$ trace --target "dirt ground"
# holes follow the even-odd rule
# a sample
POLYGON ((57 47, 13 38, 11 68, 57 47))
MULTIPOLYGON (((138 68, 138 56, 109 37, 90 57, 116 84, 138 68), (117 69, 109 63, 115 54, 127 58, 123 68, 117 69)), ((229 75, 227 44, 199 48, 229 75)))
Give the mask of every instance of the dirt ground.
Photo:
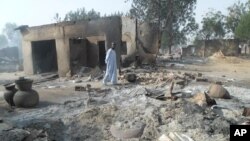
MULTIPOLYGON (((125 80, 121 78, 118 85, 114 86, 104 86, 101 82, 96 80, 88 81, 88 77, 81 77, 82 83, 73 83, 74 79, 60 78, 34 85, 32 86, 39 94, 40 102, 37 107, 28 109, 18 108, 11 110, 3 99, 4 86, 0 86, 0 119, 3 119, 3 123, 0 123, 0 139, 2 136, 3 141, 26 140, 28 135, 33 135, 39 131, 45 135, 41 136, 36 135, 32 140, 79 141, 86 141, 109 140, 113 141, 122 140, 138 141, 151 140, 157 140, 163 135, 170 136, 174 134, 189 137, 195 141, 225 141, 229 140, 229 126, 232 124, 240 124, 250 119, 242 116, 243 107, 249 107, 250 93, 249 89, 250 79, 250 60, 241 58, 233 57, 213 58, 185 58, 181 61, 167 61, 159 58, 158 63, 158 67, 145 66, 139 69, 130 69, 138 75, 138 82, 134 83, 129 83, 125 80), (174 87, 174 91, 180 91, 182 95, 177 95, 178 99, 177 101, 155 99, 147 96, 148 92, 154 95, 159 95, 166 94, 170 88, 170 83, 161 79, 162 75, 168 75, 173 73, 176 74, 191 73, 195 74, 202 73, 202 76, 208 79, 208 82, 201 82, 191 81, 183 88, 177 85, 174 87), (192 98, 196 93, 206 91, 211 83, 211 82, 220 81, 233 98, 229 100, 215 98, 217 105, 213 107, 201 107, 192 102, 192 98), (75 86, 86 86, 86 84, 91 84, 92 90, 89 97, 87 91, 75 91, 75 86), (14 138, 12 132, 22 134, 14 138), (7 131, 11 133, 9 138, 7 131), (16 131, 20 129, 25 131, 16 131), (2 125, 8 125, 7 127, 2 125)), ((25 76, 23 72, 15 73, 0 73, 0 83, 3 84, 14 80, 21 76, 25 76)), ((40 79, 40 76, 26 76, 35 79, 40 79)), ((123 68, 123 74, 126 74, 128 69, 123 68)))

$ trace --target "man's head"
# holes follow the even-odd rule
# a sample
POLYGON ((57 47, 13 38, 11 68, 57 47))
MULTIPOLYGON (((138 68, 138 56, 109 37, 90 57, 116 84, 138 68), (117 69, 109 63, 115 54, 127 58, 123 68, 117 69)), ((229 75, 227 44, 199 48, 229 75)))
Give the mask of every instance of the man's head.
POLYGON ((116 45, 113 41, 111 44, 111 48, 114 49, 115 49, 116 45))

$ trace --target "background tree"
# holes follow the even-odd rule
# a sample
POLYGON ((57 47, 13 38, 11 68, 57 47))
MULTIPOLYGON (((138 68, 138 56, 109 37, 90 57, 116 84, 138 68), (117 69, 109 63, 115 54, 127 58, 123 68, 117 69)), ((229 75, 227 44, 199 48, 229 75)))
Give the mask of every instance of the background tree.
POLYGON ((171 47, 176 44, 180 44, 181 42, 186 41, 186 37, 190 31, 191 31, 198 28, 197 24, 195 23, 194 14, 194 10, 196 2, 196 0, 132 0, 132 7, 130 10, 130 15, 133 17, 138 19, 138 21, 143 22, 153 22, 158 23, 159 28, 161 32, 160 34, 163 35, 164 39, 165 39, 169 49, 169 53, 171 53, 171 47))
POLYGON ((73 21, 84 20, 93 19, 97 19, 101 17, 99 12, 97 12, 93 9, 89 11, 86 11, 85 8, 82 8, 78 9, 76 11, 72 11, 68 12, 65 16, 64 21, 73 21))
POLYGON ((202 22, 202 29, 198 32, 197 39, 201 40, 201 39, 205 40, 214 39, 220 39, 224 38, 224 37, 226 33, 225 26, 225 16, 219 11, 209 11, 203 18, 201 24, 202 22))
POLYGON ((17 28, 18 27, 16 23, 6 23, 4 28, 3 30, 3 34, 6 35, 8 41, 8 45, 11 46, 20 46, 21 39, 21 35, 20 32, 15 30, 15 28, 17 28))
POLYGON ((8 41, 5 35, 1 34, 0 37, 0 48, 4 48, 8 45, 8 41))
POLYGON ((247 14, 247 13, 249 10, 249 2, 243 3, 239 1, 238 2, 229 7, 228 7, 227 11, 228 9, 228 15, 226 17, 226 26, 225 26, 227 30, 227 33, 231 35, 231 37, 234 37, 235 33, 235 31, 240 21, 242 16, 247 14))
POLYGON ((104 17, 117 16, 129 16, 129 14, 125 14, 122 12, 118 11, 110 14, 104 14, 103 18, 104 17))
POLYGON ((53 16, 53 20, 57 23, 58 23, 62 21, 60 15, 59 17, 59 13, 56 13, 54 17, 53 16))
POLYGON ((242 17, 235 31, 236 37, 240 38, 241 39, 249 40, 250 38, 250 11, 249 13, 242 17))

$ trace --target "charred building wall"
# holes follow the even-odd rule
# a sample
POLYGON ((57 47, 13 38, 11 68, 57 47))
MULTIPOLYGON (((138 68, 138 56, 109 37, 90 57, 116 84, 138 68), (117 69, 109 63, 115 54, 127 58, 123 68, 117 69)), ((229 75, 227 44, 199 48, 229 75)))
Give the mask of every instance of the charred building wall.
MULTIPOLYGON (((42 60, 45 58, 41 58, 49 55, 56 56, 56 62, 58 63, 53 65, 57 65, 58 72, 60 76, 64 76, 71 71, 71 66, 79 60, 80 65, 85 65, 91 67, 93 67, 99 64, 99 54, 100 44, 107 50, 111 46, 111 42, 116 42, 117 46, 116 50, 117 54, 117 60, 120 60, 120 50, 119 46, 121 46, 121 21, 120 17, 109 17, 96 20, 68 22, 31 27, 21 31, 23 36, 22 43, 23 49, 24 67, 24 71, 28 74, 33 74, 37 73, 36 62, 43 61, 45 64, 50 62, 42 60), (44 54, 40 58, 36 57, 36 52, 34 52, 38 46, 48 51, 40 52, 44 54), (51 45, 54 43, 43 44, 47 41, 54 41, 55 46, 51 45), (50 53, 51 48, 55 47, 55 53, 51 54, 50 53), (82 53, 80 56, 78 51, 82 53), (39 58, 39 60, 35 60, 35 58, 39 58), (34 46, 34 43, 38 45, 34 46)), ((117 61, 118 65, 119 67, 119 61, 117 61)))
POLYGON ((159 45, 159 31, 156 25, 147 23, 137 23, 137 21, 128 17, 123 17, 122 20, 122 42, 127 46, 123 46, 122 57, 122 62, 124 66, 127 66, 131 63, 135 61, 135 56, 139 56, 142 63, 149 64, 154 62, 155 61, 155 57, 158 51, 159 45))
POLYGON ((108 49, 114 41, 117 45, 116 49, 117 57, 117 66, 120 67, 120 61, 121 59, 123 64, 129 64, 135 60, 135 56, 140 56, 141 62, 149 63, 153 62, 158 49, 159 42, 158 37, 158 31, 156 27, 150 24, 142 23, 144 24, 137 24, 136 20, 131 18, 114 16, 115 17, 108 17, 95 20, 67 22, 58 23, 32 27, 21 30, 22 35, 22 39, 24 66, 24 71, 28 74, 33 74, 43 72, 58 71, 59 76, 66 76, 66 74, 73 71, 75 67, 79 66, 94 67, 98 65, 101 66, 105 66, 105 58, 107 49, 108 49), (42 55, 38 54, 42 52, 42 55))

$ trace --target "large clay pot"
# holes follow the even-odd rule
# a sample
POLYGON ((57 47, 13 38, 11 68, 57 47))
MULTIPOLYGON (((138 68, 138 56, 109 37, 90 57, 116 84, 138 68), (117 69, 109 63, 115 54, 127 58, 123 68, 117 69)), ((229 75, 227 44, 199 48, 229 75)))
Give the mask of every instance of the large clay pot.
POLYGON ((34 90, 33 91, 32 86, 33 80, 29 79, 26 79, 22 77, 15 81, 15 82, 19 91, 17 91, 15 95, 13 100, 16 106, 19 107, 28 108, 36 106, 39 102, 39 97, 38 93, 34 90))
POLYGON ((210 97, 217 98, 230 99, 231 98, 229 93, 225 88, 220 85, 216 84, 211 84, 213 85, 210 85, 208 92, 208 94, 210 97))
POLYGON ((29 108, 32 107, 36 106, 39 102, 39 97, 38 93, 34 90, 31 89, 30 91, 20 91, 16 92, 15 96, 14 97, 14 102, 17 107, 29 108))
POLYGON ((4 98, 9 105, 11 106, 15 106, 14 101, 13 103, 13 98, 15 94, 17 91, 17 89, 16 89, 14 84, 6 84, 8 85, 4 85, 4 86, 6 90, 4 93, 4 98))
POLYGON ((15 81, 16 85, 18 89, 19 90, 23 91, 27 91, 31 90, 32 86, 33 80, 29 79, 19 78, 19 79, 15 81))

